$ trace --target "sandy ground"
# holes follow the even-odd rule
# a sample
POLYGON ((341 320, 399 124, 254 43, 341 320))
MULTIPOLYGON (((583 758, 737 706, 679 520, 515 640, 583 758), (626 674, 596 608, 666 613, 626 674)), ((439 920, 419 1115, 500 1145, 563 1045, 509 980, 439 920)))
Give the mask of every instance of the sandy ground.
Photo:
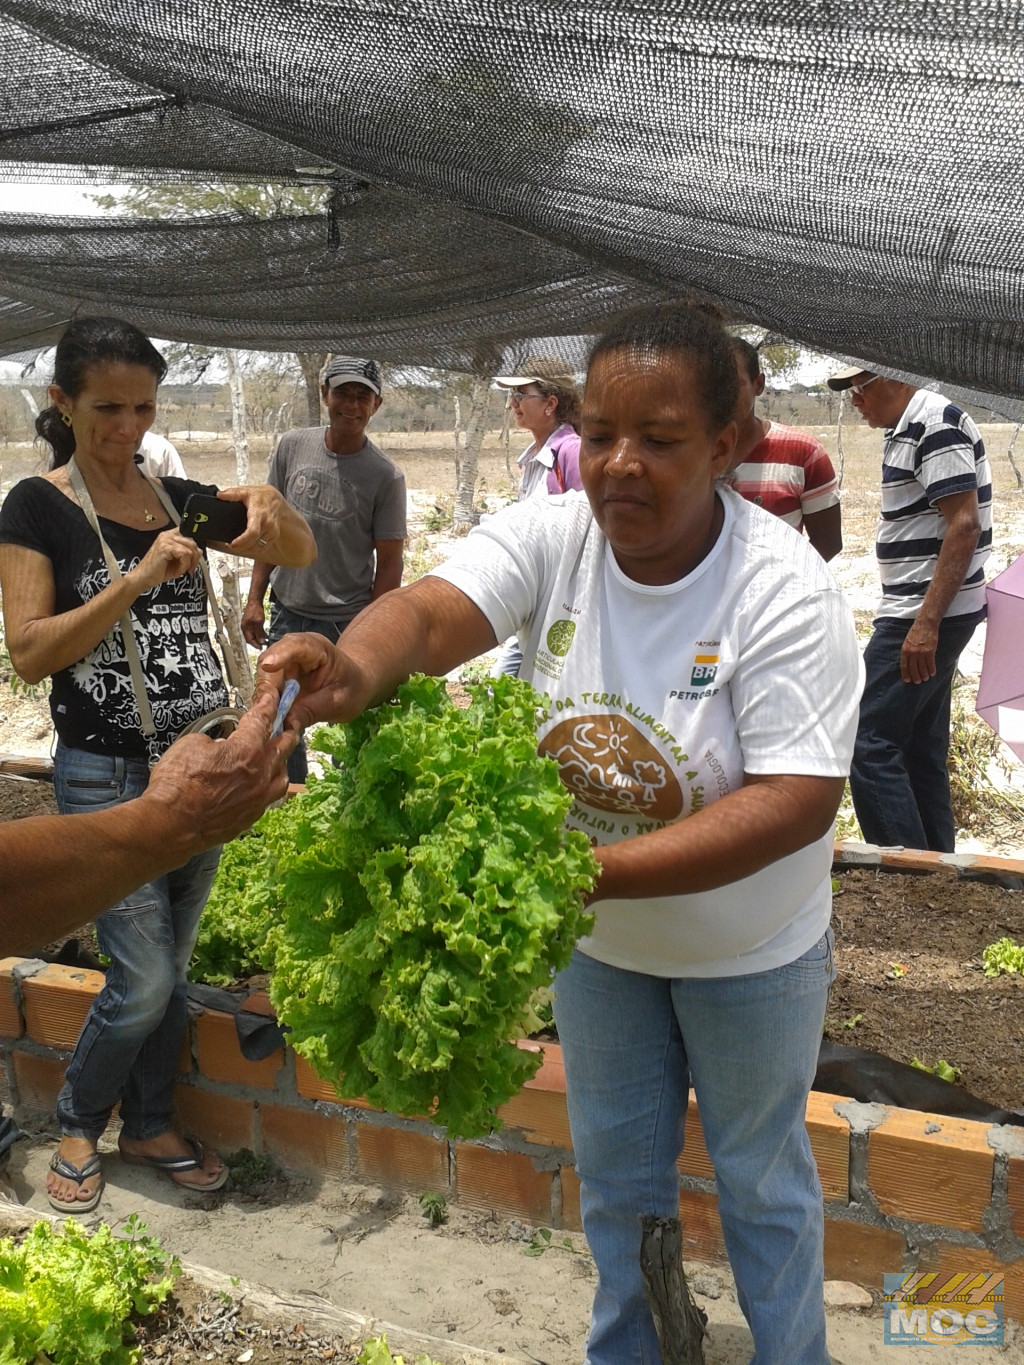
MULTIPOLYGON (((108 1182, 99 1208, 86 1222, 102 1219, 114 1225, 136 1211, 164 1244, 184 1259, 271 1289, 298 1305, 326 1301, 346 1310, 388 1323, 436 1338, 434 1352, 442 1361, 462 1359, 456 1342, 498 1353, 508 1360, 543 1365, 581 1365, 595 1277, 583 1236, 569 1235, 570 1247, 556 1245, 535 1258, 525 1254, 534 1231, 520 1224, 453 1207, 448 1223, 435 1231, 426 1224, 414 1197, 397 1197, 370 1186, 291 1181, 263 1203, 236 1192, 202 1197, 183 1194, 162 1176, 121 1164, 113 1154, 104 1161, 108 1182)), ((747 1365, 753 1348, 727 1267, 690 1265, 686 1269, 698 1302, 709 1316, 706 1365, 747 1365)), ((902 1359, 897 1348, 884 1346, 882 1311, 877 1301, 867 1309, 829 1308, 829 1345, 835 1365, 861 1365, 902 1359)), ((18 1193, 32 1207, 46 1212, 45 1169, 53 1144, 16 1146, 11 1168, 18 1193)), ((973 1347, 972 1365, 1024 1365, 1024 1333, 1010 1324, 1004 1347, 973 1347)), ((928 1365, 955 1365, 963 1358, 959 1346, 931 1346, 928 1365)), ((104 1141, 101 1150, 112 1151, 115 1143, 104 1141)), ((555 1232, 553 1244, 567 1235, 555 1232)))

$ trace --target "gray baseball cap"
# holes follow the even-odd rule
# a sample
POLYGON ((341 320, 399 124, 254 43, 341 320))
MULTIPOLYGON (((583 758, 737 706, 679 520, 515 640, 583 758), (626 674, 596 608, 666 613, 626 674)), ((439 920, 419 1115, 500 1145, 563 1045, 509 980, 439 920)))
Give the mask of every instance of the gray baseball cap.
POLYGON ((371 359, 341 355, 333 358, 327 365, 323 373, 322 380, 330 389, 351 382, 359 383, 371 389, 379 397, 382 391, 381 379, 377 363, 371 359))

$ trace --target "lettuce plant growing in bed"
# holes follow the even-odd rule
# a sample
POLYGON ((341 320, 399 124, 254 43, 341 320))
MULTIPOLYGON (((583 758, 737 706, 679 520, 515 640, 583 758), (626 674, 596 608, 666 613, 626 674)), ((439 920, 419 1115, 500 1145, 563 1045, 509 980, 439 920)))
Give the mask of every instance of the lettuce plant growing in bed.
POLYGON ((344 1098, 360 1097, 398 1114, 430 1115, 456 1135, 475 1136, 497 1127, 493 1111, 536 1073, 541 1056, 514 1046, 536 1026, 530 1000, 568 960, 576 939, 591 926, 582 901, 597 872, 586 836, 563 828, 570 800, 553 761, 536 754, 536 716, 540 700, 531 687, 506 676, 468 689, 473 700, 466 710, 454 707, 441 680, 417 676, 399 688, 396 701, 373 709, 349 724, 319 729, 315 745, 336 762, 301 795, 265 816, 252 834, 229 846, 206 914, 197 974, 232 974, 221 948, 226 937, 238 939, 243 957, 272 966, 270 996, 294 1046, 344 1098), (239 920, 222 936, 217 923, 239 920))

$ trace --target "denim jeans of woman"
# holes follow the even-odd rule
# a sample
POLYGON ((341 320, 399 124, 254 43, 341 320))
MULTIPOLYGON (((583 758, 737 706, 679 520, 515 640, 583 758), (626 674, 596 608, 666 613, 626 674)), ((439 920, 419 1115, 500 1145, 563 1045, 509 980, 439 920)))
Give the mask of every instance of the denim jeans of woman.
MULTIPOLYGON (((118 1101, 125 1138, 147 1141, 173 1127, 173 1085, 187 1020, 187 971, 203 909, 215 876, 220 850, 214 849, 198 855, 181 867, 144 885, 95 920, 98 949, 111 959, 103 988, 94 1001, 82 1029, 57 1102, 57 1116, 64 1135, 95 1140, 102 1134, 118 1101)), ((55 793, 62 815, 98 810, 140 795, 148 782, 148 766, 142 761, 92 754, 58 745, 55 760, 55 793)))
POLYGON ((639 1267, 640 1215, 679 1216, 679 1178, 676 1163, 684 1143, 688 1087, 695 1089, 707 1151, 715 1168, 721 1222, 740 1304, 754 1338, 753 1365, 828 1365, 823 1298, 823 1208, 820 1184, 805 1127, 806 1102, 815 1071, 829 985, 834 976, 831 931, 798 961, 767 972, 727 978, 659 978, 608 966, 578 952, 556 980, 554 1012, 566 1068, 568 1104, 584 1227, 599 1272, 586 1358, 587 1365, 660 1365, 661 1354, 639 1267))

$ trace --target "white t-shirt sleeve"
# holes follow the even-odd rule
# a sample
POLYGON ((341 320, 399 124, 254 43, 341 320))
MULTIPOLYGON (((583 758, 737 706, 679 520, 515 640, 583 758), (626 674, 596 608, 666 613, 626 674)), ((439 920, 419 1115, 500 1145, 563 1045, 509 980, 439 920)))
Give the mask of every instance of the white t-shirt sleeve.
POLYGON ((849 770, 863 684, 863 665, 849 608, 838 588, 822 588, 800 596, 786 590, 772 604, 747 644, 732 679, 733 706, 746 772, 753 775, 792 774, 842 777, 849 770))

